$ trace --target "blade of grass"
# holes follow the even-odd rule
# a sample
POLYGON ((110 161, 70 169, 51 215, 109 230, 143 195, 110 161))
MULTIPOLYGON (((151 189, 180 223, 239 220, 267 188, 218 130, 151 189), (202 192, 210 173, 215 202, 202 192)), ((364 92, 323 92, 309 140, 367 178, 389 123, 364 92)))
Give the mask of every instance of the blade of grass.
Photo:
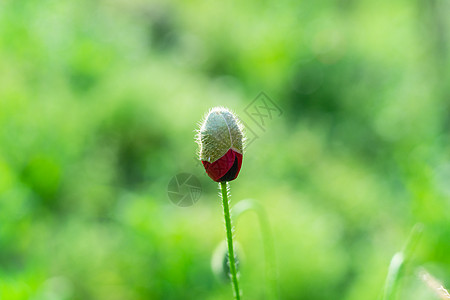
POLYGON ((423 225, 419 223, 413 227, 406 243, 401 252, 397 252, 392 258, 389 267, 384 289, 383 300, 392 300, 396 299, 397 293, 401 282, 401 278, 404 271, 405 266, 410 260, 414 250, 421 236, 423 229, 423 225))
POLYGON ((265 257, 266 274, 268 299, 279 299, 278 284, 277 280, 278 280, 275 252, 273 239, 269 224, 268 216, 263 206, 259 202, 252 199, 246 199, 239 202, 233 206, 232 218, 236 221, 243 213, 251 211, 255 212, 259 220, 265 257))
POLYGON ((421 280, 442 300, 446 300, 450 299, 450 293, 443 287, 442 283, 430 274, 426 269, 422 267, 423 268, 419 268, 418 275, 421 280))

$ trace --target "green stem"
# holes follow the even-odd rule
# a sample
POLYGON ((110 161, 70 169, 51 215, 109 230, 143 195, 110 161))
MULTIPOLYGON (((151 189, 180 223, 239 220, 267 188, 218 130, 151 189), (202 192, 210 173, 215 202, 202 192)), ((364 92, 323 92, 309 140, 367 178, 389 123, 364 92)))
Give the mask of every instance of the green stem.
POLYGON ((235 258, 233 242, 232 226, 231 222, 229 204, 228 195, 227 182, 220 182, 220 186, 222 197, 223 206, 226 231, 228 251, 229 263, 231 278, 235 299, 238 300, 240 299, 240 294, 239 290, 235 258))
POLYGON ((236 223, 238 218, 244 213, 250 211, 255 212, 258 218, 260 226, 265 257, 267 288, 268 299, 279 299, 279 295, 277 279, 277 272, 275 252, 273 239, 269 224, 268 216, 263 206, 259 202, 252 199, 246 199, 241 201, 240 201, 233 206, 232 220, 236 223))

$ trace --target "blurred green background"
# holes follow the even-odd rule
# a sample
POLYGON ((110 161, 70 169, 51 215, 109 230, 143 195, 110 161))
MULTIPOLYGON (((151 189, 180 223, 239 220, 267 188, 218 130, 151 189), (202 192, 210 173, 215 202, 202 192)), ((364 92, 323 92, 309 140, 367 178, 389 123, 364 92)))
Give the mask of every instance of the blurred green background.
MULTIPOLYGON (((254 138, 246 151, 240 176, 232 184, 232 204, 247 197, 258 200, 267 210, 275 239, 281 299, 380 299, 390 259, 402 247, 414 223, 423 222, 424 231, 413 257, 415 265, 424 265, 450 288, 450 82, 449 77, 450 3, 444 0, 318 1, 181 1, 105 0, 39 1, 5 0, 0 5, 0 299, 232 299, 230 284, 218 281, 209 267, 213 250, 225 237, 221 206, 216 183, 211 181, 195 158, 194 134, 198 122, 210 107, 224 105, 237 112, 254 138), (166 189, 171 177, 182 172, 194 174, 202 184, 202 196, 196 204, 185 209, 170 203, 166 189), (264 91, 283 112, 266 122, 262 131, 245 111, 259 93, 264 91)), ((241 266, 241 287, 246 299, 265 299, 264 258, 259 227, 255 216, 250 214, 240 217, 235 234, 246 257, 241 266)), ((437 299, 411 269, 405 273, 400 299, 437 299)))

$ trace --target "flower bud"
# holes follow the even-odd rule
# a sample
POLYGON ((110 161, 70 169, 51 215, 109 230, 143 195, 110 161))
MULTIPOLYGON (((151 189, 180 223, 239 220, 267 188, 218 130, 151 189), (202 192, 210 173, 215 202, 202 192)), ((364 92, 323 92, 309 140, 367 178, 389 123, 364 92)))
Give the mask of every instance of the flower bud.
POLYGON ((243 128, 238 119, 232 112, 225 108, 221 107, 215 107, 208 112, 201 126, 197 136, 197 142, 200 147, 199 158, 202 162, 209 177, 218 182, 234 180, 238 175, 242 164, 244 139, 243 128))
MULTIPOLYGON (((216 247, 212 255, 211 260, 211 268, 213 273, 219 281, 230 281, 231 279, 230 272, 230 268, 229 255, 226 241, 224 240, 216 247)), ((235 245, 235 260, 237 272, 241 269, 242 262, 245 262, 245 256, 240 243, 236 242, 235 245)))

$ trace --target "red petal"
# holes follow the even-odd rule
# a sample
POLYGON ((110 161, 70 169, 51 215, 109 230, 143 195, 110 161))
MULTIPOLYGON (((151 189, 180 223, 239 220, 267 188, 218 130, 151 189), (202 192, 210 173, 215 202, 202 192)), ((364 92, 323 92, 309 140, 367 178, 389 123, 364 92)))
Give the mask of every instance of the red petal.
POLYGON ((234 180, 238 176, 242 163, 243 155, 231 149, 229 149, 226 154, 214 162, 210 163, 206 161, 202 161, 202 162, 209 177, 213 179, 214 181, 218 182, 223 181, 220 179, 226 175, 228 181, 234 180), (235 160, 237 165, 233 167, 235 160), (229 171, 234 173, 227 174, 229 171))

